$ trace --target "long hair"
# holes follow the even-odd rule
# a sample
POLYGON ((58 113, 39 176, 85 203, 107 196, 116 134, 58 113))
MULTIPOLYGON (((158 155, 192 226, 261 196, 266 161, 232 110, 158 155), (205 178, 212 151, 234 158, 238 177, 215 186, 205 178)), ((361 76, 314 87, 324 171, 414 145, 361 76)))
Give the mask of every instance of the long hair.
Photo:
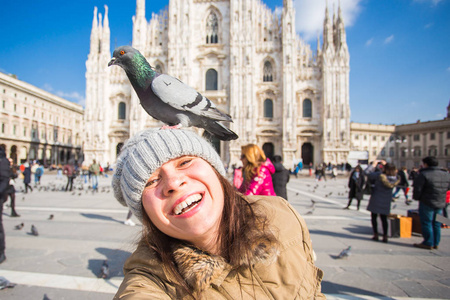
MULTIPOLYGON (((266 232, 266 239, 272 241, 276 241, 275 235, 267 230, 268 222, 265 214, 255 211, 247 200, 239 193, 235 189, 227 179, 214 170, 218 177, 224 193, 224 206, 221 220, 219 226, 219 237, 218 242, 220 255, 232 266, 236 268, 245 260, 250 266, 250 259, 252 255, 252 247, 261 236, 247 234, 253 228, 259 228, 262 232, 266 232)), ((175 263, 173 253, 173 246, 180 242, 180 240, 170 237, 159 230, 151 221, 147 214, 143 213, 143 228, 142 237, 140 243, 144 243, 149 247, 154 250, 161 261, 163 268, 173 275, 180 288, 185 292, 195 298, 196 292, 189 286, 180 273, 175 263)))
POLYGON ((255 144, 249 144, 241 147, 241 151, 243 156, 247 159, 247 165, 244 166, 243 171, 245 181, 249 181, 258 174, 261 166, 266 160, 266 156, 261 148, 255 144))

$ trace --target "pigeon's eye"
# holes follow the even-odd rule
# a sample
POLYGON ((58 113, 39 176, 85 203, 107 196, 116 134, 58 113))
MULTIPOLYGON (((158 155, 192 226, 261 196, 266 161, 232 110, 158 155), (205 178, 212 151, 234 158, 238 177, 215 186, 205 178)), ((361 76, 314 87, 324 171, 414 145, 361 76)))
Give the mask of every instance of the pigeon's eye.
POLYGON ((120 50, 120 55, 124 55, 125 53, 126 52, 122 50, 121 52, 120 50))

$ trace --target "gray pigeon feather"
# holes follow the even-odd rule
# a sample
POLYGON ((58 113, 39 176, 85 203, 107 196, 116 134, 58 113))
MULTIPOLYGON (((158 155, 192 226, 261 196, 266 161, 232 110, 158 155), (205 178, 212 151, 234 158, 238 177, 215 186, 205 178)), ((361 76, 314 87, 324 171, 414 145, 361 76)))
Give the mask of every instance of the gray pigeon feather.
POLYGON ((217 109, 213 102, 203 96, 191 87, 185 84, 178 79, 166 74, 160 74, 153 70, 145 58, 139 51, 129 46, 121 46, 114 50, 113 57, 107 66, 117 65, 123 68, 127 75, 140 100, 141 105, 150 116, 171 126, 181 125, 183 127, 188 127, 193 126, 203 128, 212 135, 222 140, 233 140, 239 137, 219 121, 232 122, 232 118, 226 114, 217 109))

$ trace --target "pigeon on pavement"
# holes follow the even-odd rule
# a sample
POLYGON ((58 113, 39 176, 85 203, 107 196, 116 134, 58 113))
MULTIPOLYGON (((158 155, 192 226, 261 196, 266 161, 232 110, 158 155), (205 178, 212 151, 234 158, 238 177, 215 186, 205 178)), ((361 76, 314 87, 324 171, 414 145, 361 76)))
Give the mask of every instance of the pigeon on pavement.
POLYGON ((142 54, 137 50, 129 46, 121 46, 114 50, 112 59, 107 66, 117 65, 123 68, 139 98, 142 106, 147 113, 154 118, 176 128, 193 126, 202 128, 212 135, 224 141, 238 139, 238 135, 220 123, 219 121, 232 122, 231 116, 227 115, 216 108, 215 104, 191 87, 185 84, 178 79, 166 74, 159 74, 153 69, 142 54))
POLYGON ((0 290, 7 288, 12 288, 16 286, 16 284, 14 283, 12 283, 4 277, 1 276, 0 279, 0 290))
POLYGON ((22 223, 20 224, 15 226, 15 230, 20 230, 24 227, 24 223, 22 223))
POLYGON ((342 250, 340 253, 336 258, 339 259, 348 258, 350 256, 351 252, 350 253, 351 247, 350 245, 348 248, 342 250))
POLYGON ((102 265, 101 270, 100 277, 104 279, 108 278, 109 274, 109 266, 107 260, 105 260, 102 265))
POLYGON ((48 219, 49 220, 53 220, 54 216, 55 215, 51 214, 48 219))
POLYGON ((37 229, 33 224, 31 227, 31 234, 35 236, 38 236, 39 234, 37 229))

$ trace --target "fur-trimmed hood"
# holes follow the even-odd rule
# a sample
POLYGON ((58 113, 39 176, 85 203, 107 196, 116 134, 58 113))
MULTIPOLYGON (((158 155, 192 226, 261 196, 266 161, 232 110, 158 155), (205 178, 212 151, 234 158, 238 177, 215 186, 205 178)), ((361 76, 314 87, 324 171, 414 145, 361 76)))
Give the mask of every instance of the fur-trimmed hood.
POLYGON ((223 257, 209 254, 189 245, 183 244, 177 245, 174 250, 174 256, 176 264, 181 274, 192 288, 197 291, 202 291, 209 287, 210 284, 220 278, 224 271, 235 269, 239 267, 246 267, 260 263, 268 265, 275 261, 279 252, 279 244, 262 237, 252 246, 252 254, 248 261, 243 257, 241 257, 239 266, 232 266, 227 263, 223 257))

